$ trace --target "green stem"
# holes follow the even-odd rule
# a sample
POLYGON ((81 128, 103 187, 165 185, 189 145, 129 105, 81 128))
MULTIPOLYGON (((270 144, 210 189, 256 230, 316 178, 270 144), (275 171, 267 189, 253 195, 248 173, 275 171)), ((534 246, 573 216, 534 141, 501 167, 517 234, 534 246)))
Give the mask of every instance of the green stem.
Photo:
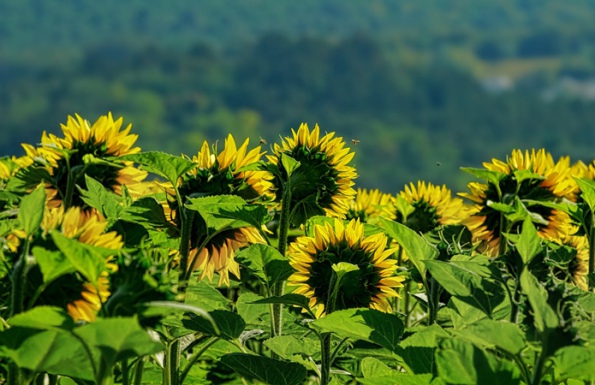
POLYGON ((129 372, 128 361, 127 359, 123 359, 121 362, 122 378, 122 385, 129 385, 129 372))
POLYGON ((65 157, 66 161, 67 171, 67 180, 66 189, 63 201, 63 206, 66 211, 72 204, 73 194, 74 194, 75 180, 74 173, 70 166, 70 161, 69 156, 65 157))
POLYGON ((409 327, 410 313, 410 285, 410 281, 406 281, 404 287, 403 286, 404 306, 403 304, 404 308, 405 319, 404 321, 405 327, 409 327))
POLYGON ((323 333, 320 335, 321 345, 321 356, 322 354, 321 361, 321 385, 327 385, 330 380, 331 356, 330 349, 331 351, 331 333, 323 333))
POLYGON ((533 373, 531 380, 530 385, 540 385, 543 373, 543 367, 547 358, 546 355, 546 351, 548 348, 546 342, 546 338, 541 338, 544 342, 541 350, 534 366, 533 373))
POLYGON ((219 337, 213 337, 203 345, 200 350, 191 357, 188 362, 181 375, 180 374, 180 379, 179 384, 182 385, 185 379, 189 373, 192 367, 198 360, 205 351, 216 342, 218 341, 219 337))
POLYGON ((111 368, 109 368, 105 360, 102 358, 100 361, 100 367, 99 365, 98 375, 96 379, 96 384, 99 385, 111 385, 113 384, 112 377, 111 368))
POLYGON ((427 296, 428 303, 429 319, 429 324, 431 325, 435 323, 437 319, 438 307, 439 296, 438 283, 431 276, 428 279, 429 292, 427 296))
MULTIPOLYGON (((190 241, 193 222, 196 214, 194 211, 180 208, 181 222, 182 220, 181 229, 181 238, 179 250, 180 254, 180 276, 183 279, 179 283, 178 293, 184 295, 185 295, 188 286, 188 282, 191 273, 190 268, 188 265, 188 261, 190 249, 190 241)), ((184 302, 183 298, 180 302, 184 302)))
POLYGON ((595 213, 591 212, 591 223, 590 228, 588 233, 589 235, 588 239, 589 243, 589 253, 588 274, 588 287, 590 291, 593 289, 592 280, 593 282, 593 274, 595 271, 595 213))
POLYGON ((164 359, 165 359, 163 373, 163 385, 179 385, 179 373, 180 351, 180 347, 179 340, 176 339, 168 344, 165 354, 164 359))
POLYGON ((499 234, 499 255, 502 255, 506 253, 507 247, 506 240, 503 234, 504 234, 506 226, 506 219, 503 213, 500 213, 499 234))
POLYGON ((135 368, 134 379, 134 385, 142 385, 142 379, 144 367, 144 363, 145 363, 144 357, 140 357, 138 361, 135 368))
MULTIPOLYGON (((280 217, 279 239, 278 250, 281 255, 285 256, 286 252, 289 227, 290 223, 291 189, 289 179, 284 187, 282 202, 282 207, 280 217)), ((283 308, 282 304, 273 304, 272 309, 272 336, 282 336, 282 314, 283 308)), ((280 281, 275 283, 272 289, 272 296, 282 296, 284 291, 285 281, 280 281)))

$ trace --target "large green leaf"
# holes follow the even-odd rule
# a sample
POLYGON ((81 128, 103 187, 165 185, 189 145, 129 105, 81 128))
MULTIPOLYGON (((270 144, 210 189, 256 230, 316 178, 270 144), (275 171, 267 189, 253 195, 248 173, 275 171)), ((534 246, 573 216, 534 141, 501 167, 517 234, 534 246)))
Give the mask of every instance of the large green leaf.
POLYGON ((307 310, 309 309, 309 302, 308 298, 304 296, 299 294, 289 293, 290 294, 285 294, 281 296, 275 296, 262 299, 252 302, 254 304, 280 304, 297 306, 307 310))
POLYGON ((384 218, 380 218, 382 226, 388 235, 396 240, 405 251, 415 266, 423 277, 425 276, 426 267, 422 261, 435 259, 439 254, 438 250, 432 246, 421 236, 406 226, 400 223, 388 220, 384 218))
POLYGON ((568 379, 583 380, 595 380, 595 349, 582 346, 566 346, 556 351, 553 357, 556 371, 556 383, 560 383, 568 379))
POLYGON ((91 323, 76 329, 76 334, 84 340, 91 346, 99 350, 102 354, 102 358, 109 366, 124 359, 137 357, 156 353, 164 349, 163 345, 159 342, 155 340, 144 330, 140 327, 136 318, 110 318, 106 319, 98 319, 91 323))
POLYGON ((518 372, 514 366, 508 361, 497 359, 489 353, 475 346, 469 342, 458 339, 445 339, 439 343, 439 347, 436 351, 436 366, 439 377, 449 384, 474 384, 512 385, 521 383, 518 372))
POLYGON ((274 248, 265 244, 254 244, 236 254, 235 258, 238 263, 244 267, 251 273, 257 277, 270 288, 277 282, 286 280, 294 271, 285 257, 284 257, 274 248))
POLYGON ((122 210, 121 197, 105 188, 101 183, 85 174, 85 182, 87 190, 79 188, 82 200, 91 207, 96 209, 109 220, 118 218, 120 213, 122 210))
POLYGON ((124 155, 116 158, 121 161, 131 161, 141 165, 148 171, 156 174, 165 178, 175 186, 180 176, 197 166, 194 162, 184 158, 157 151, 151 151, 135 154, 124 155))
POLYGON ((348 309, 334 312, 315 321, 309 324, 323 332, 332 332, 339 336, 376 343, 385 348, 394 351, 397 347, 404 331, 404 326, 400 318, 393 314, 384 313, 373 309, 348 309))
POLYGON ((27 236, 30 236, 38 230, 42 220, 44 212, 46 195, 44 186, 39 186, 31 193, 23 197, 20 203, 18 214, 18 219, 27 236))
POLYGON ((266 328, 270 328, 270 306, 268 303, 262 304, 256 302, 264 298, 256 294, 247 292, 241 295, 236 302, 237 313, 244 319, 247 324, 253 327, 266 328))
POLYGON ((453 262, 453 263, 441 261, 423 261, 434 278, 452 295, 482 310, 486 315, 490 316, 495 308, 504 300, 505 296, 503 289, 500 285, 483 277, 475 271, 475 268, 479 269, 483 269, 480 262, 453 262))
POLYGON ((266 357, 259 356, 241 353, 233 353, 222 356, 220 361, 242 376, 251 379, 257 380, 272 385, 295 385, 302 384, 306 378, 307 372, 306 368, 300 364, 276 360, 266 357))
POLYGON ((539 284, 537 280, 526 268, 521 274, 520 281, 523 292, 528 298, 530 304, 533 311, 534 324, 537 329, 541 332, 554 329, 559 326, 559 320, 554 310, 548 305, 547 301, 548 295, 546 290, 539 284))
POLYGON ((86 380, 92 380, 94 376, 90 359, 79 340, 69 332, 58 330, 42 330, 34 328, 15 326, 5 331, 0 333, 0 355, 11 359, 19 368, 26 369, 36 373, 43 372, 71 376, 86 380))
POLYGON ((240 315, 226 310, 214 310, 209 312, 213 322, 203 317, 197 315, 193 313, 189 313, 182 321, 184 327, 188 329, 209 335, 219 336, 224 339, 229 340, 233 340, 238 338, 244 330, 246 324, 240 315), (213 324, 217 325, 218 331, 213 327, 213 324))
POLYGON ((204 280, 189 282, 189 284, 186 299, 187 304, 193 305, 208 311, 219 309, 226 309, 230 307, 231 301, 220 293, 221 292, 204 280))
POLYGON ((171 226, 166 217, 162 206, 154 197, 144 197, 137 200, 130 206, 123 209, 119 216, 120 219, 139 224, 151 229, 160 228, 166 228, 171 226))
POLYGON ((595 211, 595 181, 590 179, 580 178, 575 178, 578 185, 581 190, 581 196, 588 206, 591 212, 595 211))
POLYGON ((52 251, 39 247, 33 247, 32 252, 41 270, 44 284, 48 284, 60 276, 74 272, 75 268, 68 258, 64 254, 59 251, 52 251))
POLYGON ((541 252, 542 248, 541 243, 541 239, 538 234, 534 224, 530 219, 526 219, 523 223, 522 227, 522 231, 519 237, 515 241, 516 248, 522 259, 525 266, 526 266, 531 262, 533 258, 541 252))
POLYGON ((395 370, 393 370, 391 374, 366 378, 358 378, 357 382, 366 385, 385 385, 389 384, 410 385, 427 385, 435 382, 432 382, 432 374, 422 374, 416 375, 400 373, 395 370))
POLYGON ((288 155, 282 152, 281 157, 281 162, 289 178, 292 174, 300 165, 300 162, 296 160, 288 155))
POLYGON ((413 333, 402 340, 396 354, 401 356, 411 372, 417 374, 434 373, 434 351, 439 340, 443 338, 448 338, 449 334, 444 331, 438 324, 420 327, 408 330, 409 333, 413 333))
POLYGON ((282 358, 290 360, 293 355, 300 355, 304 354, 311 357, 320 354, 320 340, 306 337, 297 338, 294 336, 285 335, 281 336, 277 336, 266 340, 263 344, 266 346, 282 358))
POLYGON ((376 358, 372 357, 366 357, 361 360, 360 364, 362 375, 366 378, 378 377, 383 376, 388 376, 390 375, 395 371, 387 365, 383 362, 376 358))
POLYGON ((241 197, 233 195, 219 195, 196 198, 189 198, 189 203, 185 204, 187 208, 198 212, 208 226, 208 231, 209 235, 224 229, 230 229, 251 226, 260 228, 267 214, 266 208, 261 205, 248 205, 241 197))
POLYGON ((462 330, 454 332, 454 334, 469 340, 482 348, 487 348, 492 349, 497 348, 512 355, 518 354, 526 345, 525 337, 521 329, 515 324, 508 322, 484 319, 462 330))
POLYGON ((19 327, 44 330, 62 330, 69 331, 75 328, 75 324, 71 316, 63 309, 57 307, 47 306, 38 306, 32 309, 14 316, 8 320, 11 327, 19 327))
POLYGON ((76 270, 80 273, 90 282, 95 283, 100 275, 106 268, 106 263, 105 259, 101 254, 99 248, 87 245, 65 236, 58 231, 52 231, 51 235, 56 245, 76 270))

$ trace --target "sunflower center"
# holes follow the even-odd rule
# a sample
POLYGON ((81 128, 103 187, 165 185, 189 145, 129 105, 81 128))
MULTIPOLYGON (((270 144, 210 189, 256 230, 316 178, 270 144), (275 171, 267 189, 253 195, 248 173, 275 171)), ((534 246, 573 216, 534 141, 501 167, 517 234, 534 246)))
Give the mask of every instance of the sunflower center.
POLYGON ((334 272, 332 266, 341 262, 346 262, 358 266, 358 270, 348 272, 341 281, 341 285, 336 297, 335 310, 341 310, 350 308, 365 307, 369 307, 372 302, 372 297, 381 291, 377 287, 380 280, 380 276, 375 270, 373 264, 370 263, 372 256, 364 250, 358 249, 354 250, 344 241, 336 245, 331 245, 325 250, 319 251, 315 257, 316 260, 311 264, 311 272, 307 284, 314 289, 315 296, 318 302, 326 305, 331 290, 330 285, 334 272))
MULTIPOLYGON (((532 200, 544 202, 553 200, 556 196, 548 189, 540 186, 542 181, 538 179, 525 179, 519 184, 514 175, 508 175, 500 181, 499 186, 502 193, 502 198, 499 197, 496 187, 490 183, 486 191, 486 202, 490 201, 504 203, 508 205, 512 205, 517 197, 522 200, 532 200)), ((484 224, 488 230, 492 231, 495 237, 500 237, 500 227, 501 213, 493 209, 486 205, 480 210, 478 214, 486 217, 484 224)), ((525 205, 531 212, 540 216, 544 219, 549 222, 554 210, 543 205, 525 205)), ((510 231, 515 232, 520 231, 521 222, 512 225, 510 231)), ((547 226, 541 223, 533 222, 538 230, 542 229, 547 226)))
POLYGON ((439 224, 439 217, 437 214, 437 208, 431 205, 427 202, 423 200, 413 201, 412 205, 415 210, 411 213, 405 219, 400 211, 397 211, 397 221, 405 225, 416 232, 426 233, 435 229, 439 224))

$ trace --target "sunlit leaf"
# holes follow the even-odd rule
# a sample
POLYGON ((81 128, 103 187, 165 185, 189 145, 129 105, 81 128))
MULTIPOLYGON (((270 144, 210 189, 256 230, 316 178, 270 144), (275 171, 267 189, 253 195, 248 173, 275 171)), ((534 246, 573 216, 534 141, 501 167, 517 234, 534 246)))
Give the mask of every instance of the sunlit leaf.
POLYGON ((39 247, 34 247, 32 250, 32 254, 34 255, 42 273, 44 283, 47 284, 51 282, 55 279, 63 275, 74 272, 75 268, 68 258, 64 254, 59 251, 52 251, 39 247))
POLYGON ((497 186, 502 178, 503 179, 506 175, 506 174, 496 171, 484 169, 466 167, 462 167, 461 170, 468 173, 473 175, 478 178, 483 179, 497 186))
POLYGON ((289 178, 291 176, 296 169, 300 166, 300 162, 296 160, 288 155, 282 152, 281 157, 281 162, 289 178))
POLYGON ((411 260, 422 276, 425 276, 426 267, 422 261, 435 259, 439 254, 438 250, 432 246, 421 236, 406 226, 400 223, 388 220, 384 218, 379 218, 382 226, 388 235, 397 241, 403 248, 411 260))
POLYGON ((512 355, 518 354, 526 346, 526 342, 524 334, 520 328, 515 324, 508 322, 489 320, 491 319, 484 319, 456 333, 456 334, 477 344, 481 347, 492 349, 497 348, 506 352, 512 355))
POLYGON ((320 353, 320 340, 306 337, 297 338, 294 336, 284 335, 282 336, 277 336, 266 340, 263 344, 284 359, 291 359, 293 355, 300 354, 304 354, 312 357, 313 356, 320 353))
POLYGON ((578 185, 581 190, 581 196, 588 206, 591 212, 595 211, 595 181, 590 179, 582 178, 575 178, 578 185))
POLYGON ((32 192, 22 198, 18 213, 18 219, 27 236, 30 236, 38 230, 42 220, 44 212, 46 195, 44 186, 39 186, 32 192))
POLYGON ((584 380, 595 380, 595 371, 592 369, 595 368, 595 349, 582 346, 568 346, 560 348, 556 351, 553 357, 556 371, 556 383, 561 383, 567 379, 584 380))
POLYGON ((121 204, 121 197, 111 191, 107 190, 101 183, 85 174, 86 190, 79 188, 82 200, 91 207, 96 209, 105 217, 109 219, 114 219, 119 217, 119 215, 123 208, 121 204))
POLYGON ((324 332, 331 332, 336 334, 341 337, 363 340, 375 343, 390 350, 395 350, 404 331, 404 326, 400 318, 393 314, 385 313, 371 309, 348 309, 334 312, 314 321, 310 325, 324 332))
POLYGON ((294 271, 285 257, 284 257, 274 248, 265 244, 254 244, 238 252, 235 257, 236 261, 242 266, 246 268, 249 272, 257 277, 270 288, 277 282, 286 280, 294 271))
POLYGON ((150 151, 141 153, 124 155, 116 158, 121 161, 131 161, 142 165, 144 169, 163 177, 176 186, 179 177, 198 165, 193 162, 184 158, 157 151, 150 151))
POLYGON ((554 310, 548 305, 547 301, 548 295, 546 290, 540 285, 535 277, 529 272, 529 271, 524 270, 521 275, 520 281, 523 292, 527 296, 532 309, 535 327, 541 332, 553 329, 559 326, 559 320, 554 310))
POLYGON ((75 327, 75 324, 71 316, 63 309, 57 307, 47 306, 38 306, 23 313, 21 313, 9 319, 9 324, 13 327, 20 327, 44 330, 57 329, 69 331, 75 327))
POLYGON ((98 277, 105 269, 106 263, 104 259, 97 248, 81 243, 76 240, 66 237, 58 231, 52 231, 51 235, 56 245, 69 261, 76 270, 80 273, 90 282, 96 282, 98 277))
POLYGON ((219 336, 227 340, 232 340, 238 338, 244 330, 246 324, 242 318, 242 317, 235 313, 224 310, 214 310, 209 312, 213 322, 203 317, 191 313, 184 317, 182 321, 184 327, 188 329, 209 335, 219 336), (213 323, 218 326, 218 331, 213 327, 213 323))

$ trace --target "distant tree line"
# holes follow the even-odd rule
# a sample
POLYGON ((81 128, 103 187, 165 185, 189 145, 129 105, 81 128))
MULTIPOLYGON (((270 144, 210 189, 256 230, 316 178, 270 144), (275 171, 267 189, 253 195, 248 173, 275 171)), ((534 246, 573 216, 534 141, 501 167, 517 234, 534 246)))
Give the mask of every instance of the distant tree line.
POLYGON ((486 94, 471 75, 438 61, 412 62, 390 60, 379 43, 365 34, 356 34, 348 38, 333 41, 314 37, 292 37, 279 33, 269 33, 231 56, 203 41, 182 52, 155 45, 140 47, 114 43, 93 46, 85 50, 80 59, 64 65, 5 66, 0 73, 0 133, 0 155, 21 154, 19 144, 38 142, 42 131, 57 132, 68 115, 78 113, 92 121, 109 110, 132 123, 142 149, 194 154, 204 139, 221 140, 228 133, 267 142, 265 148, 304 122, 320 125, 322 131, 335 131, 354 145, 360 185, 396 193, 405 183, 421 179, 463 188, 467 178, 458 168, 462 166, 478 166, 494 157, 502 158, 514 148, 545 147, 557 156, 567 154, 589 162, 594 156, 595 137, 592 133, 595 111, 593 104, 575 100, 558 100, 548 103, 521 90, 499 95, 486 94))

